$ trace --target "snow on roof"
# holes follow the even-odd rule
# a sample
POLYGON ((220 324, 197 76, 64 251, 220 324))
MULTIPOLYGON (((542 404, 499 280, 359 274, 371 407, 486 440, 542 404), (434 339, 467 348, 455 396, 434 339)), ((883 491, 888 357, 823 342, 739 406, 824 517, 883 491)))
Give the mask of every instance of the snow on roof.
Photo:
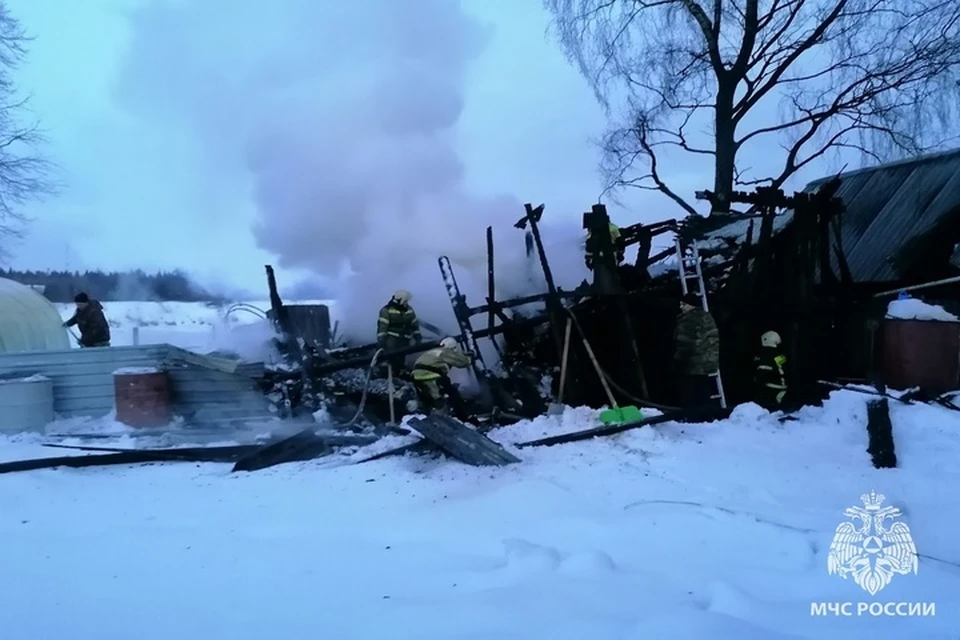
POLYGON ((0 352, 16 352, 69 349, 71 345, 67 333, 62 326, 61 316, 53 305, 33 288, 11 280, 0 278, 0 352))
POLYGON ((927 303, 915 298, 892 300, 888 306, 886 318, 893 319, 916 320, 948 322, 960 322, 960 318, 946 311, 943 307, 927 303))

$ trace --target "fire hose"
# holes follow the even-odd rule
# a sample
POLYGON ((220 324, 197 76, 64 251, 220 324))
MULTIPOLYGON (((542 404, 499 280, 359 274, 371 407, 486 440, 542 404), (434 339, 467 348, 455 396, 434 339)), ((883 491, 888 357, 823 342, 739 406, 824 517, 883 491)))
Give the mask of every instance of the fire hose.
MULTIPOLYGON (((384 350, 383 348, 379 348, 374 354, 370 362, 368 369, 360 402, 356 414, 343 426, 352 426, 361 416, 365 407, 368 395, 370 382, 379 357, 384 350)), ((388 367, 388 382, 390 389, 391 423, 394 423, 393 408, 393 400, 392 367, 388 367)))

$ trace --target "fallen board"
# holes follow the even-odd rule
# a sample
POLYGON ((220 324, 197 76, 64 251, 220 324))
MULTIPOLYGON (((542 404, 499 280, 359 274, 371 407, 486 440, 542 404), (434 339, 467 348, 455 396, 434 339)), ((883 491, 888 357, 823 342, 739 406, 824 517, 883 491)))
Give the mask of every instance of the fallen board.
POLYGON ((361 464, 392 456, 410 453, 417 455, 427 453, 434 453, 438 452, 438 447, 428 440, 422 439, 408 444, 389 449, 354 462, 353 464, 361 464))
POLYGON ((154 449, 140 449, 105 447, 101 447, 85 445, 67 445, 56 443, 44 443, 44 447, 93 452, 126 453, 146 453, 164 456, 170 459, 182 459, 186 458, 192 461, 198 458, 204 458, 204 461, 219 462, 233 462, 262 448, 262 445, 238 445, 214 447, 193 447, 154 449))
POLYGON ((871 455, 873 466, 878 469, 891 468, 896 468, 897 464, 891 419, 889 413, 888 399, 884 397, 877 400, 872 400, 867 403, 867 419, 868 445, 867 452, 871 455))
POLYGON ((232 471, 254 471, 284 463, 311 460, 333 453, 337 446, 360 446, 370 444, 379 438, 375 436, 331 432, 319 433, 313 428, 308 428, 289 437, 260 447, 255 451, 237 461, 232 471))
POLYGON ((128 465, 156 462, 180 461, 185 462, 233 462, 236 458, 236 453, 217 449, 229 449, 225 447, 221 448, 182 450, 177 451, 165 450, 154 451, 146 450, 131 450, 94 455, 85 455, 43 458, 0 463, 0 474, 7 473, 60 467, 81 468, 97 466, 128 465))
POLYGON ((728 416, 731 409, 718 409, 674 411, 628 423, 601 426, 581 431, 557 435, 517 444, 518 448, 537 446, 549 446, 586 440, 594 438, 613 435, 641 427, 668 422, 709 421, 728 416))
POLYGON ((420 433, 423 437, 436 445, 446 453, 465 463, 475 466, 501 466, 521 461, 494 441, 450 417, 434 415, 424 418, 413 418, 407 424, 420 433))

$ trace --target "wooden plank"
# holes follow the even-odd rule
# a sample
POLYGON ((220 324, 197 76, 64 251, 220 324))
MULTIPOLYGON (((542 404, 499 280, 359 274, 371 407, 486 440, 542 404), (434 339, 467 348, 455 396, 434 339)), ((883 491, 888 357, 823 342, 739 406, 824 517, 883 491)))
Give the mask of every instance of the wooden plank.
POLYGON ((634 429, 650 425, 671 422, 709 421, 729 416, 731 409, 719 409, 674 411, 628 423, 612 425, 605 425, 581 431, 557 435, 517 444, 518 449, 533 446, 549 446, 586 440, 594 438, 613 435, 634 429))
MULTIPOLYGON (((0 474, 22 471, 61 467, 81 468, 95 466, 128 465, 152 462, 168 462, 172 461, 191 462, 231 462, 239 456, 242 446, 228 447, 152 450, 127 450, 121 449, 111 450, 103 447, 103 451, 112 451, 101 455, 83 455, 34 459, 0 463, 0 474)), ((68 447, 60 444, 60 448, 84 449, 81 447, 68 447)))
POLYGON ((878 469, 897 467, 897 461, 887 398, 881 398, 877 400, 872 400, 867 403, 867 429, 869 441, 867 451, 871 454, 873 466, 878 469))
POLYGON ((167 456, 171 459, 188 459, 192 461, 227 462, 233 462, 262 448, 262 445, 236 445, 213 447, 191 447, 151 449, 138 449, 114 447, 100 447, 88 445, 67 445, 56 443, 44 443, 43 447, 82 451, 120 453, 147 453, 167 456))
POLYGON ((254 471, 289 462, 312 460, 330 454, 339 446, 371 444, 378 437, 338 433, 318 434, 313 426, 289 437, 264 446, 255 452, 238 460, 232 471, 254 471))
POLYGON ((463 462, 475 466, 499 466, 520 462, 520 459, 514 456, 497 443, 476 431, 449 417, 435 415, 424 418, 413 418, 407 424, 435 444, 445 452, 463 462))
POLYGON ((607 425, 575 432, 542 438, 517 444, 518 448, 537 446, 550 446, 586 440, 599 437, 612 435, 649 425, 672 421, 674 417, 666 415, 656 416, 633 422, 615 425, 607 425))

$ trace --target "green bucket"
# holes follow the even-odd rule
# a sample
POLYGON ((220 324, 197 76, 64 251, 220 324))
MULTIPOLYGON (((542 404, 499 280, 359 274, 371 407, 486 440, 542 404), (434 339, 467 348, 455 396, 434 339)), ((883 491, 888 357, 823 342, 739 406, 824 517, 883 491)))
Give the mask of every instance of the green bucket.
POLYGON ((605 425, 609 425, 622 424, 641 421, 643 419, 643 415, 639 408, 634 406, 621 407, 601 411, 599 415, 599 420, 605 425))

